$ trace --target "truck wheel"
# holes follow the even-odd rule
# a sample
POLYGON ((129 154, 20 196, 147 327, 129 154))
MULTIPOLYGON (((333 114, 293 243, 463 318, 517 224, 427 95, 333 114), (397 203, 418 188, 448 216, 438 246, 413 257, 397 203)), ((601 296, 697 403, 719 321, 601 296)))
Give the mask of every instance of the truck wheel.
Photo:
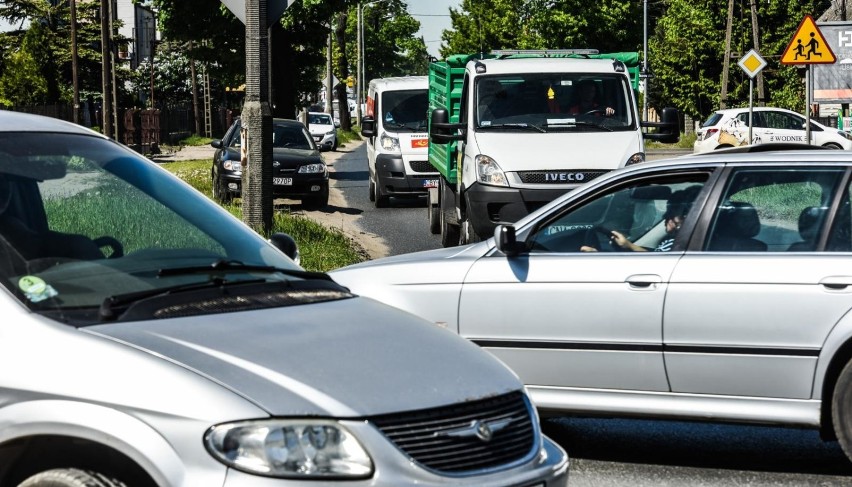
POLYGON ((451 190, 450 191, 445 180, 441 179, 439 188, 440 210, 441 243, 444 248, 458 246, 460 242, 460 230, 455 213, 455 199, 451 190))
POLYGON ((376 184, 373 184, 373 196, 372 200, 376 208, 388 208, 389 204, 390 197, 380 194, 380 190, 376 184))
POLYGON ((478 234, 474 230, 472 225, 469 220, 464 220, 461 225, 461 234, 462 244, 468 244, 475 243, 481 241, 478 234))
POLYGON ((125 487, 126 484, 117 479, 111 478, 96 472, 80 470, 71 468, 66 469, 54 469, 45 471, 32 476, 17 486, 20 487, 125 487))
POLYGON ((427 193, 427 211, 428 215, 429 229, 431 234, 440 234, 441 232, 440 209, 439 205, 432 202, 431 193, 427 193))
POLYGON ((371 202, 375 202, 375 190, 376 192, 375 184, 372 179, 373 178, 369 178, 369 188, 368 186, 369 194, 369 201, 371 202))
POLYGON ((832 420, 835 433, 838 439, 839 443, 847 457, 852 461, 852 361, 849 361, 841 372, 836 383, 832 399, 832 420))

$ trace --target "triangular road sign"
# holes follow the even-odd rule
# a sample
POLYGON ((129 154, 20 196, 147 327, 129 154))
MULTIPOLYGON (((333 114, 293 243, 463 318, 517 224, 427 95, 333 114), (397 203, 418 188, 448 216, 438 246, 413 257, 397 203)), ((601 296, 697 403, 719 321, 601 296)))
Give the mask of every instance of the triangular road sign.
POLYGON ((833 52, 815 23, 811 15, 806 15, 799 25, 795 34, 782 55, 780 62, 783 64, 832 64, 836 62, 836 58, 833 52))

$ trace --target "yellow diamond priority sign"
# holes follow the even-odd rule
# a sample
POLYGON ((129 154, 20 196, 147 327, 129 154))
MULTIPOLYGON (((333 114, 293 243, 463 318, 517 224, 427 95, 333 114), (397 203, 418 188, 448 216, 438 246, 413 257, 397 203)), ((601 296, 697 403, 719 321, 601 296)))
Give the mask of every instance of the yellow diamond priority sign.
POLYGON ((763 58, 753 49, 750 49, 738 62, 738 64, 741 68, 750 78, 754 78, 767 64, 767 61, 763 58))
POLYGON ((798 27, 796 32, 784 52, 781 58, 781 64, 832 64, 836 62, 836 58, 834 54, 813 19, 810 15, 806 15, 798 27))

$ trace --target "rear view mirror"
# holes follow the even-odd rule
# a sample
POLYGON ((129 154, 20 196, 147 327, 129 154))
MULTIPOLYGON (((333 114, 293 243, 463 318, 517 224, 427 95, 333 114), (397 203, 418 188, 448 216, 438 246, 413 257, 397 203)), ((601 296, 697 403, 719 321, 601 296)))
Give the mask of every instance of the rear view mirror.
POLYGON ((514 226, 510 225, 498 225, 494 231, 494 236, 497 249, 508 257, 513 257, 518 255, 525 251, 525 244, 516 240, 516 230, 514 226))
POLYGON ((300 264, 300 254, 296 242, 289 234, 278 232, 271 235, 269 242, 272 244, 286 255, 298 265, 300 264))
POLYGON ((633 200, 668 200, 671 195, 671 189, 669 186, 653 185, 641 186, 635 187, 630 190, 630 198, 633 200))
POLYGON ((662 109, 660 116, 660 122, 641 122, 642 128, 657 128, 657 132, 643 133, 644 139, 653 140, 663 143, 677 143, 679 139, 680 129, 680 115, 677 109, 672 107, 667 107, 662 109))
POLYGON ((429 128, 430 139, 435 143, 442 144, 448 143, 453 141, 464 140, 465 136, 464 133, 465 125, 458 123, 449 123, 449 115, 446 109, 434 109, 431 113, 429 128))
POLYGON ((364 117, 361 121, 361 135, 365 137, 375 137, 375 120, 371 117, 364 117))

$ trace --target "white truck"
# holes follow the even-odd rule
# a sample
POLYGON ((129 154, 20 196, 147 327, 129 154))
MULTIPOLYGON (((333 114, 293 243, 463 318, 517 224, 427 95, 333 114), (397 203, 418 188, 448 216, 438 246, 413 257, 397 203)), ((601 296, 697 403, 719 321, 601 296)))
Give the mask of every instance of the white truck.
POLYGON ((366 107, 366 114, 361 123, 361 134, 366 137, 369 177, 369 199, 379 208, 390 206, 390 197, 417 197, 426 195, 428 189, 438 187, 438 171, 429 163, 427 150, 428 142, 427 123, 428 101, 428 76, 407 76, 375 79, 369 83, 366 107))
POLYGON ((430 125, 429 161, 440 174, 438 187, 430 190, 427 201, 430 231, 440 235, 445 248, 490 237, 498 223, 512 223, 569 190, 608 171, 645 160, 644 137, 670 143, 679 138, 679 114, 675 108, 662 109, 660 123, 641 122, 635 94, 638 68, 638 53, 599 54, 593 50, 560 50, 556 51, 501 51, 483 55, 457 55, 430 65, 429 81, 430 125), (643 132, 642 127, 656 127, 657 133, 643 132))

